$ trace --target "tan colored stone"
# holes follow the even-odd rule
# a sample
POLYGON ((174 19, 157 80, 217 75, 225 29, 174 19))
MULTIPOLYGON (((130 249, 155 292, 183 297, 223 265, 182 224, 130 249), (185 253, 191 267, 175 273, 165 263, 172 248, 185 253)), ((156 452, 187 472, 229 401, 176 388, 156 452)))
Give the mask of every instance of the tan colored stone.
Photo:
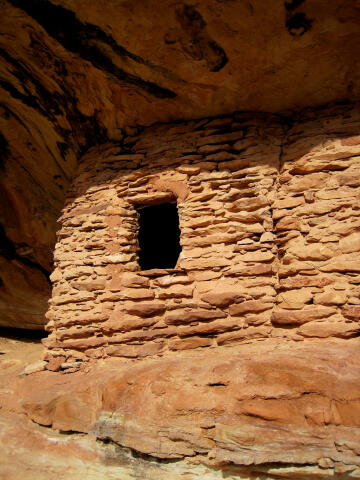
POLYGON ((190 192, 187 184, 183 182, 170 180, 166 179, 162 179, 159 177, 153 177, 148 183, 156 190, 163 192, 168 192, 174 195, 178 200, 180 202, 184 201, 188 196, 190 192))
POLYGON ((75 339, 65 340, 59 344, 64 348, 73 349, 86 350, 86 349, 99 347, 103 345, 107 342, 107 338, 105 337, 94 337, 96 336, 82 339, 75 339))
POLYGON ((353 323, 335 322, 312 322, 302 325, 298 330, 298 334, 307 337, 316 337, 320 338, 333 337, 346 338, 351 337, 357 335, 360 329, 359 325, 353 323))
POLYGON ((235 303, 237 299, 244 297, 244 291, 239 289, 230 290, 222 289, 216 289, 206 293, 199 298, 204 301, 214 306, 219 307, 225 307, 232 303, 235 303))
POLYGON ((352 136, 345 138, 341 139, 341 144, 345 146, 355 146, 360 144, 360 136, 358 135, 354 136, 352 136))
POLYGON ((81 338, 88 337, 94 335, 97 331, 97 329, 90 325, 90 326, 81 327, 79 326, 75 326, 71 328, 59 329, 56 330, 56 335, 57 337, 60 341, 68 339, 81 338))
POLYGON ((107 339, 108 344, 133 343, 133 342, 138 343, 138 342, 146 344, 148 342, 159 339, 163 339, 177 335, 176 334, 176 329, 173 325, 169 327, 165 328, 162 327, 157 329, 154 328, 150 330, 139 330, 127 331, 123 333, 115 333, 107 339))
POLYGON ((196 194, 190 197, 191 201, 194 202, 204 202, 208 201, 214 197, 215 197, 216 193, 211 191, 206 191, 199 194, 196 194))
POLYGON ((355 174, 350 172, 348 173, 343 173, 339 174, 336 178, 339 185, 342 186, 347 185, 345 186, 355 187, 359 187, 360 185, 360 181, 359 176, 355 174))
POLYGON ((175 298, 188 298, 192 297, 194 287, 193 286, 183 285, 175 284, 177 285, 172 285, 168 287, 165 289, 160 289, 156 293, 157 298, 164 300, 164 299, 175 298))
POLYGON ((266 338, 270 333, 271 329, 267 327, 248 327, 250 328, 245 328, 237 331, 225 333, 218 336, 217 341, 218 345, 229 345, 236 342, 259 338, 266 338))
POLYGON ((134 304, 126 305, 123 307, 123 311, 132 315, 137 315, 141 317, 147 317, 155 315, 161 315, 166 309, 166 305, 163 303, 136 303, 134 304))
POLYGON ((61 364, 65 361, 65 357, 63 356, 60 356, 53 358, 48 362, 47 361, 46 369, 50 371, 56 372, 61 370, 61 364))
POLYGON ((295 180, 288 186, 288 190, 294 192, 300 193, 308 191, 310 189, 316 189, 324 187, 326 184, 327 174, 322 172, 317 173, 311 173, 302 177, 295 177, 295 180))
MULTIPOLYGON (((231 264, 230 260, 222 257, 216 258, 207 258, 192 260, 181 260, 180 263, 181 267, 187 269, 192 269, 201 270, 210 269, 218 267, 226 267, 231 264)), ((207 243, 207 241, 202 240, 205 244, 209 244, 214 243, 210 239, 207 243)), ((225 238, 218 236, 219 242, 225 238)), ((197 244, 201 244, 203 242, 197 242, 197 244)))
POLYGON ((42 360, 38 360, 32 363, 31 363, 25 367, 24 372, 25 375, 29 375, 33 373, 45 370, 46 366, 47 366, 47 362, 42 360))
POLYGON ((323 318, 327 318, 336 313, 336 309, 330 307, 324 306, 308 306, 300 311, 286 310, 273 310, 271 320, 274 325, 301 325, 308 322, 319 319, 323 318))
POLYGON ((260 243, 274 242, 275 238, 274 234, 271 232, 265 232, 261 235, 260 239, 260 243))
POLYGON ((131 253, 130 254, 124 253, 122 254, 108 255, 102 259, 102 264, 106 265, 107 264, 118 264, 132 262, 136 258, 135 254, 131 253))
POLYGON ((102 330, 106 333, 126 332, 134 330, 137 330, 149 327, 157 323, 159 319, 157 317, 145 318, 140 318, 130 315, 125 314, 121 311, 114 311, 109 320, 102 324, 102 330))
POLYGON ((178 167, 175 169, 181 173, 184 173, 190 176, 192 175, 196 175, 200 172, 200 168, 197 166, 187 165, 183 165, 178 167))
POLYGON ((249 301, 245 301, 241 303, 230 305, 229 310, 230 315, 239 316, 244 315, 248 313, 252 313, 261 312, 272 308, 274 303, 270 303, 260 300, 251 300, 249 301))
POLYGON ((287 309, 296 310, 301 309, 304 305, 312 300, 313 295, 310 288, 305 288, 300 288, 302 289, 290 290, 280 293, 278 297, 279 307, 287 309))
POLYGON ((93 267, 83 265, 83 266, 67 268, 63 270, 63 276, 66 280, 70 280, 85 275, 90 275, 95 272, 93 267))
POLYGON ((99 300, 102 302, 110 301, 111 302, 115 301, 132 299, 137 300, 141 300, 152 299, 155 297, 155 293, 151 289, 136 288, 132 289, 128 288, 125 288, 120 291, 116 292, 111 292, 100 295, 99 300))
POLYGON ((277 221, 276 228, 277 231, 300 230, 301 228, 301 223, 299 219, 288 216, 281 218, 278 223, 277 221))
MULTIPOLYGON (((316 272, 314 266, 309 263, 302 261, 292 260, 288 263, 283 263, 279 265, 278 273, 280 278, 286 278, 292 275, 301 274, 315 274, 316 272)), ((320 267, 321 271, 323 269, 320 267)))
POLYGON ((207 322, 194 325, 186 326, 179 326, 177 329, 177 335, 180 337, 185 337, 192 338, 189 336, 198 335, 217 335, 217 334, 229 331, 238 330, 242 326, 239 319, 223 318, 225 319, 217 320, 217 319, 207 322))
POLYGON ((176 285, 179 284, 183 285, 191 283, 193 281, 187 276, 182 275, 179 275, 175 276, 165 276, 158 278, 154 280, 154 285, 156 285, 162 287, 168 287, 172 285, 176 285))
POLYGON ((195 229, 201 227, 206 227, 212 224, 214 220, 212 217, 202 217, 187 222, 187 227, 195 229))
POLYGON ((63 305, 68 303, 81 302, 82 302, 95 299, 95 294, 91 292, 82 291, 78 292, 75 290, 73 291, 77 293, 69 294, 67 294, 53 297, 51 301, 54 305, 63 305))
POLYGON ((79 290, 92 292, 90 291, 102 290, 104 289, 106 284, 106 280, 104 279, 97 279, 99 280, 85 281, 75 281, 71 282, 71 286, 76 289, 79 290))
POLYGON ((340 239, 339 244, 339 248, 343 254, 349 253, 356 252, 360 251, 360 232, 355 232, 344 238, 340 239))
POLYGON ((57 268, 51 273, 50 277, 49 277, 52 282, 55 283, 61 280, 63 276, 63 272, 58 268, 57 268))
POLYGON ((243 254, 239 257, 241 261, 246 262, 266 262, 274 259, 274 254, 270 251, 266 251, 264 252, 260 251, 258 252, 251 252, 245 253, 243 254))
POLYGON ((127 209, 120 206, 117 206, 111 205, 107 207, 106 212, 110 215, 115 215, 123 217, 127 217, 131 216, 131 212, 127 209))
POLYGON ((204 162, 206 161, 197 163, 197 167, 201 169, 202 170, 208 171, 212 171, 216 169, 217 167, 217 165, 215 163, 211 162, 204 162))
POLYGON ((345 305, 341 310, 341 314, 342 313, 344 317, 356 320, 359 319, 360 319, 360 306, 349 305, 345 305))
POLYGON ((251 276, 267 275, 273 273, 273 269, 272 265, 266 264, 249 265, 243 264, 235 265, 226 270, 225 274, 228 275, 251 276))
POLYGON ((349 258, 344 255, 342 255, 333 258, 330 262, 325 265, 320 267, 320 270, 326 272, 340 272, 344 273, 349 272, 360 272, 360 261, 358 261, 354 258, 349 258))
POLYGON ((259 209, 265 207, 269 205, 268 199, 264 196, 256 196, 258 197, 240 199, 233 203, 229 206, 229 211, 233 212, 244 211, 251 211, 259 209))
POLYGON ((299 196, 299 197, 290 197, 283 199, 275 201, 273 205, 273 208, 284 209, 288 209, 296 207, 305 203, 304 198, 299 196))
POLYGON ((163 350, 163 343, 158 343, 152 342, 145 345, 112 345, 105 348, 105 353, 110 356, 121 357, 131 357, 129 358, 143 357, 155 355, 159 353, 163 350))
POLYGON ((187 324, 193 322, 201 321, 205 321, 205 322, 220 318, 225 318, 226 314, 219 310, 215 311, 211 310, 191 310, 193 311, 185 310, 180 310, 173 313, 166 315, 164 319, 165 323, 169 325, 176 325, 187 324))
POLYGON ((313 276, 299 276, 292 277, 286 278, 282 278, 278 281, 281 287, 289 289, 307 287, 323 287, 331 284, 335 281, 333 279, 325 277, 313 276))
POLYGON ((249 166, 250 162, 250 159, 234 159, 236 160, 231 160, 224 162, 219 163, 218 167, 220 171, 223 170, 237 171, 238 170, 249 166))
POLYGON ((295 245, 287 251, 292 254, 301 260, 308 261, 315 261, 326 260, 333 257, 336 251, 335 249, 325 246, 321 244, 313 244, 309 245, 295 245))
MULTIPOLYGON (((148 279, 130 272, 123 272, 120 277, 120 281, 122 286, 125 287, 133 288, 140 287, 148 287, 149 285, 149 281, 148 279)), ((117 287, 112 287, 112 283, 110 283, 109 288, 115 288, 117 287)), ((113 277, 112 282, 114 282, 115 278, 114 279, 113 277)))
POLYGON ((184 350, 195 349, 201 347, 206 347, 211 345, 211 340, 207 338, 195 337, 191 337, 193 338, 183 339, 178 339, 170 340, 169 343, 169 349, 175 351, 180 350, 184 350))
POLYGON ((327 305, 342 305, 346 303, 348 297, 346 293, 345 292, 341 292, 334 290, 328 290, 323 293, 321 293, 314 295, 314 303, 316 304, 327 305))

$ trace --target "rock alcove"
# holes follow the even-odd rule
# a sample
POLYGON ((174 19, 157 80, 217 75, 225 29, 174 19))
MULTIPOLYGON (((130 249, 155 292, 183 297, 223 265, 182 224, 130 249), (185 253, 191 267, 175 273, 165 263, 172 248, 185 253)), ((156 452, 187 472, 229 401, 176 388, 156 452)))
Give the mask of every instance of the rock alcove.
MULTIPOLYGON (((1 0, 0 161, 0 326, 19 328, 18 333, 3 330, 0 340, 0 476, 8 480, 99 478, 181 480, 232 478, 349 479, 360 477, 359 382, 360 252, 359 187, 360 156, 359 69, 359 8, 356 2, 202 0, 198 2, 146 1, 1 0), (149 214, 151 235, 170 223, 160 209, 169 205, 179 239, 163 242, 177 247, 171 262, 147 264, 142 238, 149 214), (42 332, 46 327, 43 347, 29 331, 42 332)), ((154 243, 164 258, 165 248, 158 239, 154 243)))

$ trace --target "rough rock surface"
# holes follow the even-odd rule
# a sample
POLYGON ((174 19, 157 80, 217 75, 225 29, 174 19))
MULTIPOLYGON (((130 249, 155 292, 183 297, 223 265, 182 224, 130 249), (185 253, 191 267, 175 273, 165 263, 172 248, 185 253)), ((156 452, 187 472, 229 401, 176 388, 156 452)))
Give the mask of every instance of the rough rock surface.
POLYGON ((234 480, 247 479, 360 479, 359 326, 360 307, 359 136, 359 5, 355 2, 202 0, 198 2, 147 1, 1 0, 0 151, 0 325, 16 325, 31 329, 42 328, 50 287, 56 224, 67 191, 76 173, 62 217, 51 280, 54 286, 48 317, 46 350, 31 341, 0 340, 0 477, 5 480, 60 479, 234 480), (138 262, 137 207, 166 200, 178 202, 182 249, 177 267, 167 271, 140 271, 138 262))
POLYGON ((356 2, 326 1, 232 1, 204 0, 197 2, 162 1, 160 10, 156 1, 129 2, 114 0, 103 2, 63 0, 1 0, 1 31, 0 35, 1 79, 0 139, 1 165, 0 191, 1 255, 0 325, 15 325, 30 328, 42 328, 46 303, 51 288, 46 278, 51 271, 52 251, 55 240, 56 221, 79 157, 88 147, 110 140, 118 140, 142 126, 155 123, 222 115, 237 110, 289 113, 306 107, 359 99, 359 62, 356 53, 359 49, 359 7, 356 2))
POLYGON ((1 439, 1 474, 4 479, 58 479, 97 478, 194 480, 203 478, 214 480, 225 478, 240 480, 262 476, 266 479, 280 478, 299 479, 360 478, 359 448, 359 339, 315 341, 304 343, 289 341, 243 345, 241 349, 227 348, 220 353, 199 351, 177 353, 176 357, 138 361, 112 358, 90 365, 76 373, 66 375, 56 372, 45 371, 23 376, 26 362, 36 362, 40 354, 40 345, 16 341, 1 343, 0 373, 1 439))

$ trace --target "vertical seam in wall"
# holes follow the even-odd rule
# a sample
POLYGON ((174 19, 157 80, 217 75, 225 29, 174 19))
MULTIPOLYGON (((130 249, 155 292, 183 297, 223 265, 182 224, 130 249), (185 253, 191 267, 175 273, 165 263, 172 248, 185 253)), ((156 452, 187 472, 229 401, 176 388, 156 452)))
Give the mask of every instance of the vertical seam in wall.
MULTIPOLYGON (((281 175, 284 164, 284 160, 283 156, 284 152, 284 147, 287 142, 288 138, 288 134, 291 127, 290 119, 283 119, 283 133, 281 139, 279 154, 278 171, 274 187, 273 203, 278 199, 278 195, 280 188, 280 184, 279 180, 281 175)), ((273 274, 276 279, 275 288, 277 295, 273 307, 273 311, 277 304, 277 297, 279 293, 279 271, 281 260, 279 250, 278 240, 276 228, 276 224, 273 219, 273 231, 275 242, 276 251, 276 255, 275 272, 273 269, 273 274)), ((272 220, 274 211, 273 209, 273 205, 271 205, 272 220)))

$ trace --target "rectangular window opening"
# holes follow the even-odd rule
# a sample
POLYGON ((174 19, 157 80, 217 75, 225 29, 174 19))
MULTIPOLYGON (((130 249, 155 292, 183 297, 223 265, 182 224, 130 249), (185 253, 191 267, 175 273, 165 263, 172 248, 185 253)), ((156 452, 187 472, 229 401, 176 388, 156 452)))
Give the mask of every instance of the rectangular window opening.
POLYGON ((176 203, 166 203, 158 205, 149 206, 138 209, 139 217, 139 226, 138 241, 140 249, 139 254, 139 263, 141 270, 160 269, 170 269, 175 268, 181 251, 180 242, 180 235, 178 211, 176 203))

